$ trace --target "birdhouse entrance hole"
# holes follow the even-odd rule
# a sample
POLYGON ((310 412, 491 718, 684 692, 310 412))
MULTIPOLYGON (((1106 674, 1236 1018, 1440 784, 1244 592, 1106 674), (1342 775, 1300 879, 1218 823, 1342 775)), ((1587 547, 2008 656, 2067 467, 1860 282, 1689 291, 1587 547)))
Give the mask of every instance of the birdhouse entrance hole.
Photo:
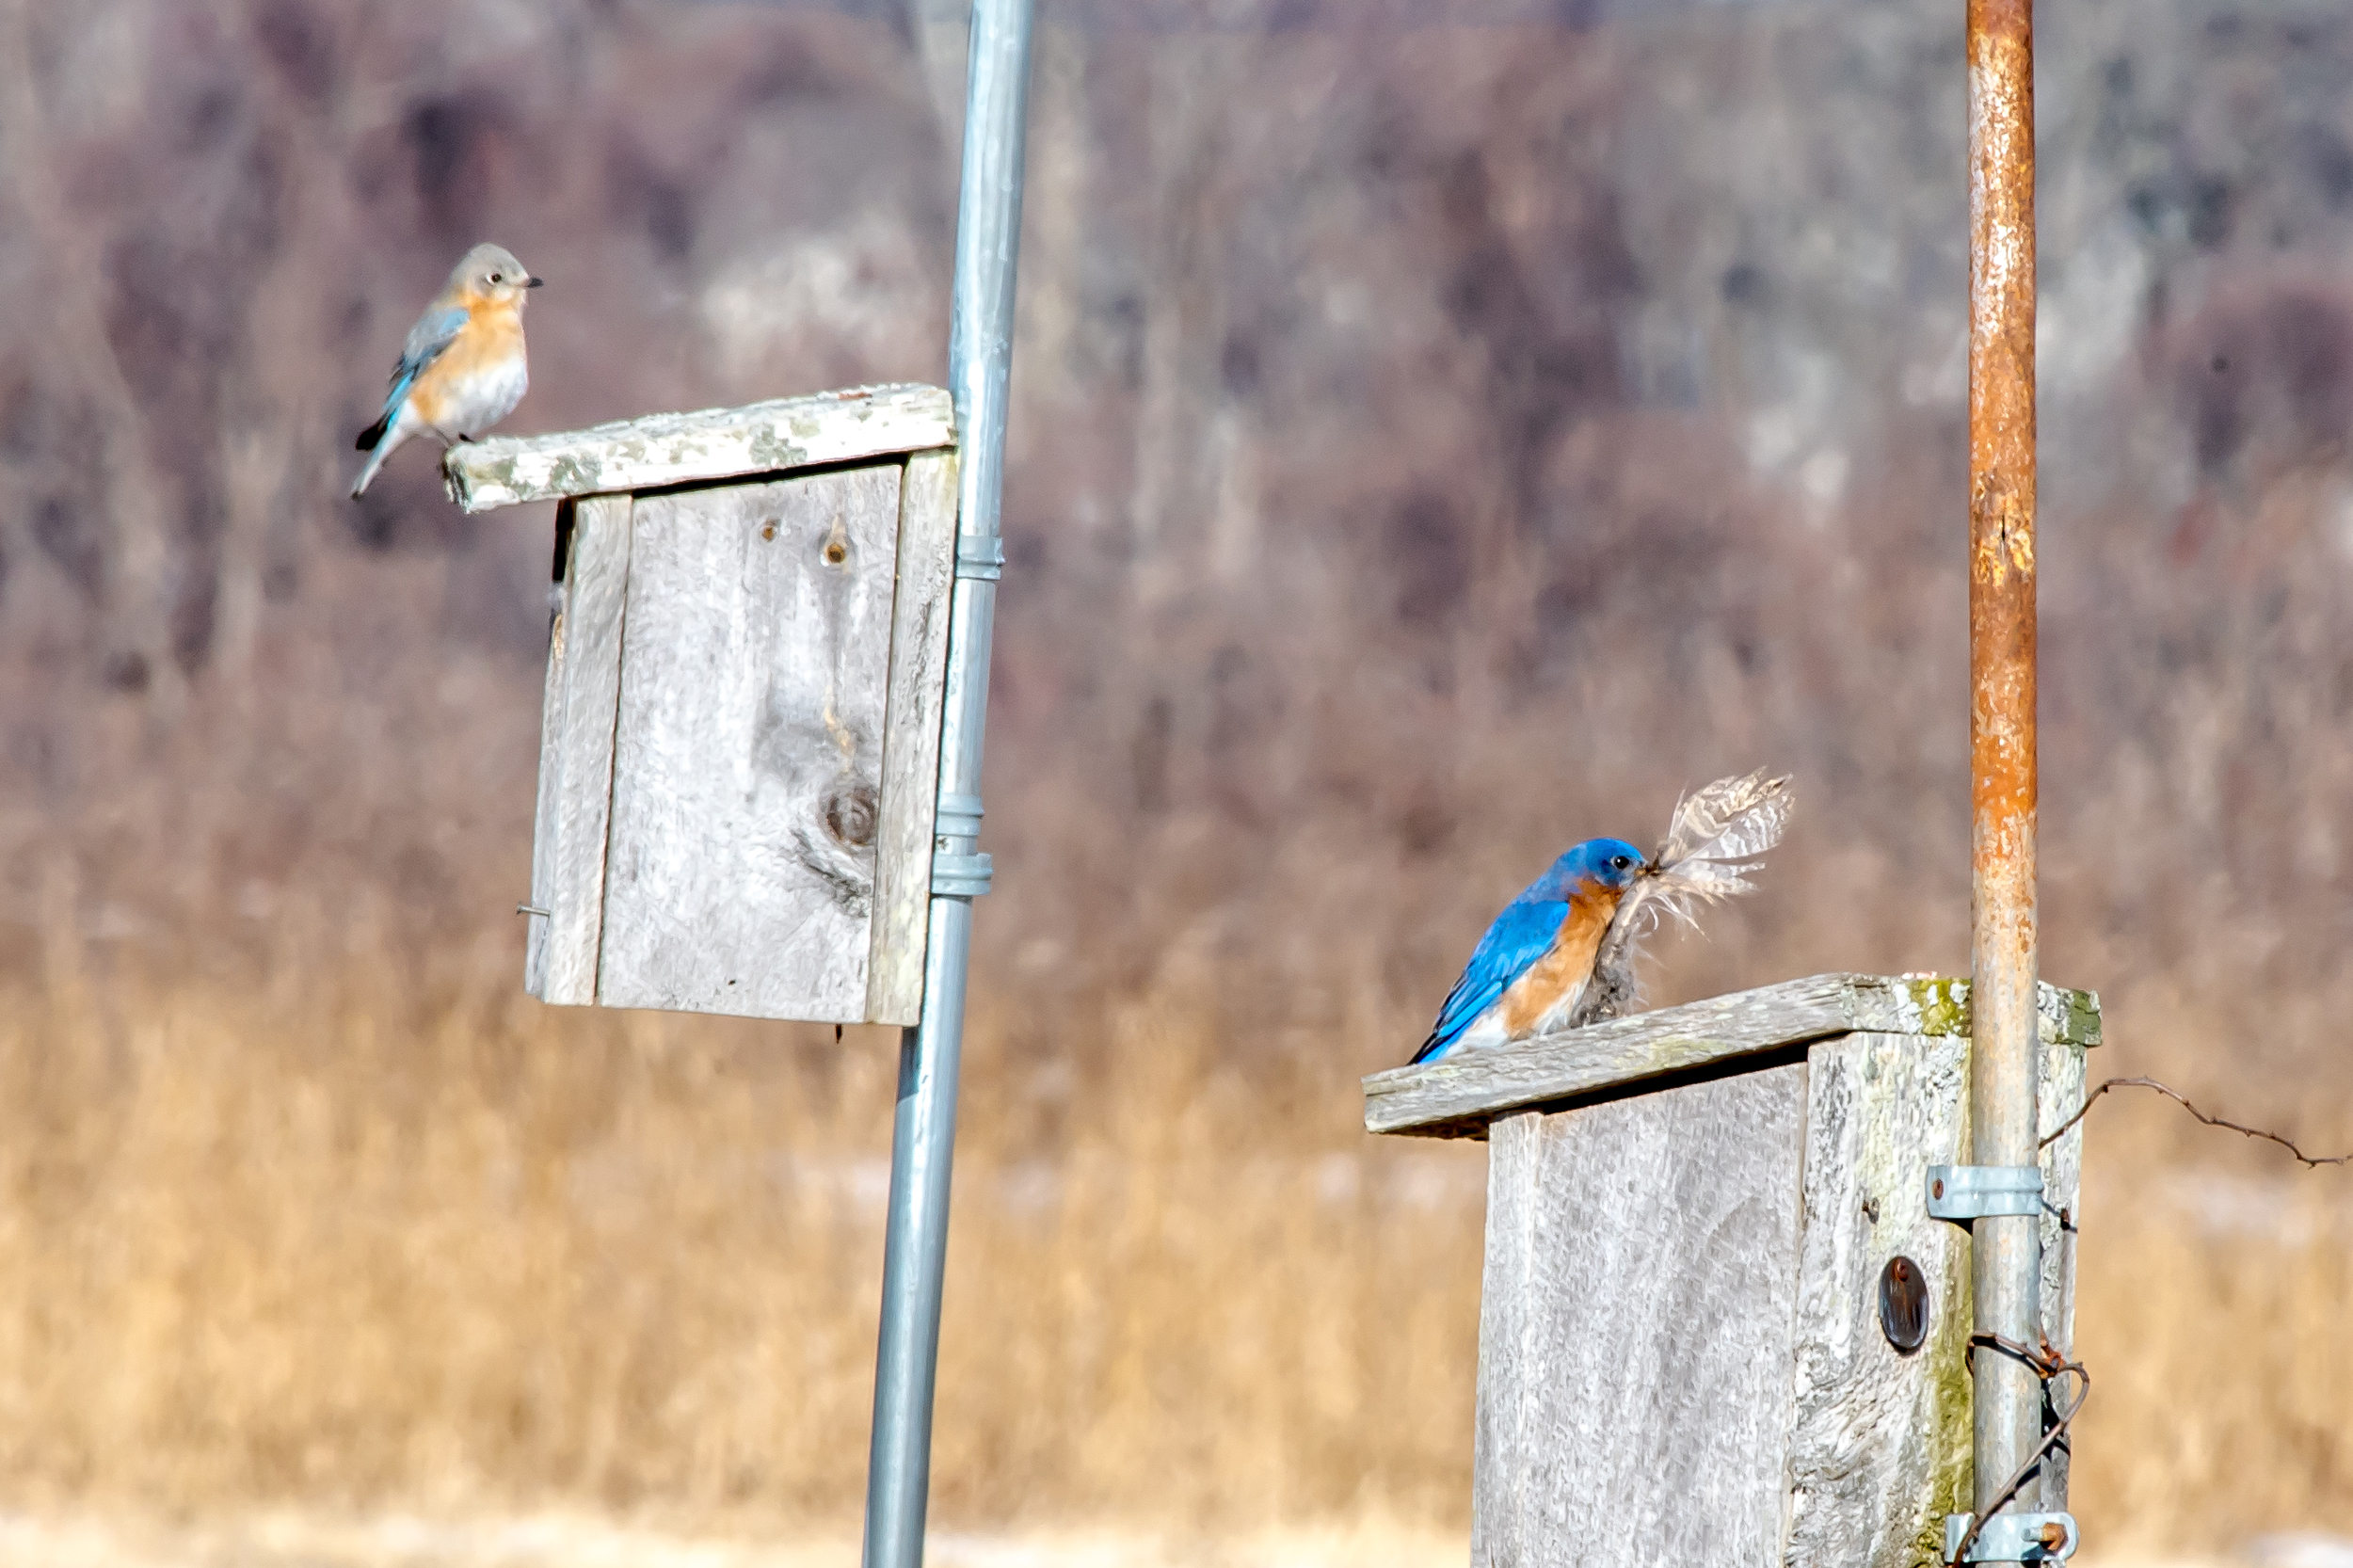
MULTIPOLYGON (((1473 1563, 1638 1568, 1661 1562, 1814 1568, 1912 1568, 1939 1560, 1945 1516, 1971 1506, 1970 1233, 1927 1213, 1928 1168, 1967 1158, 1970 1036, 1966 982, 1828 974, 1377 1073, 1365 1080, 1366 1124, 1374 1132, 1489 1140, 1489 1179, 1474 1444, 1473 1563)), ((2063 1232, 2077 1204, 2081 1125, 2045 1146, 2041 1323, 2061 1349, 2073 1338, 2073 1254, 2063 1232)), ((2055 1127, 2082 1101, 2088 1048, 2101 1037, 2097 997, 2043 985, 2041 995, 2042 1125, 2055 1127)), ((2065 1508, 2065 1446, 2045 1462, 2043 1506, 2065 1508)))

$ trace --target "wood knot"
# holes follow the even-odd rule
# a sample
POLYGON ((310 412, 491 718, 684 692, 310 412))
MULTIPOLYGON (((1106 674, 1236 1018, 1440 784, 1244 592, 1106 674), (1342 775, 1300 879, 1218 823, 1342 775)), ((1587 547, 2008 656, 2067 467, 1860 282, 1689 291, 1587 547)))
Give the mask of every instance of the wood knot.
POLYGON ((762 524, 760 530, 760 537, 764 540, 773 541, 776 536, 778 525, 776 520, 766 520, 762 524))
POLYGON ((878 813, 875 792, 871 786, 861 784, 834 792, 824 801, 824 813, 827 830, 838 841, 849 846, 863 848, 872 843, 877 826, 878 813))

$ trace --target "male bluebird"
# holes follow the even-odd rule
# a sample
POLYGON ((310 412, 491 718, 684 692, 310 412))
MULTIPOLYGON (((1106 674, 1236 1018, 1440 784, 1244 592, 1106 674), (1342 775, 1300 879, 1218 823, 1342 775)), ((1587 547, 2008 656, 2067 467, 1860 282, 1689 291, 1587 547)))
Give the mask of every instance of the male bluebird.
POLYGON ((527 290, 542 285, 504 248, 487 243, 471 249, 451 275, 447 285, 408 333, 377 422, 358 437, 356 449, 371 453, 350 491, 359 498, 391 453, 414 435, 430 432, 447 444, 486 431, 513 409, 528 389, 528 373, 521 316, 527 290))
POLYGON ((1717 780, 1678 801, 1663 847, 1649 858, 1623 840, 1597 839, 1574 846, 1496 919, 1443 1005, 1437 1022, 1413 1061, 1417 1064, 1446 1057, 1460 1048, 1491 1046, 1618 1016, 1637 1000, 1636 958, 1640 942, 1666 915, 1695 925, 1694 908, 1754 890, 1746 876, 1782 838, 1793 803, 1788 780, 1759 772, 1717 780))
POLYGON ((1616 839, 1594 839, 1572 847, 1505 908, 1491 925, 1448 998, 1427 1040, 1412 1061, 1418 1064, 1444 1057, 1460 1048, 1497 1045, 1563 1026, 1584 994, 1598 951, 1626 889, 1649 870, 1649 863, 1636 846, 1616 839))

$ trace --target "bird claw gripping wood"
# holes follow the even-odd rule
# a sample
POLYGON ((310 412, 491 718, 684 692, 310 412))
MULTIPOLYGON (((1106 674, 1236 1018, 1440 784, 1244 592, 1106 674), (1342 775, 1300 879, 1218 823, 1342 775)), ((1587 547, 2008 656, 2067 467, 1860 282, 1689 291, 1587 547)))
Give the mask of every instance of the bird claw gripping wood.
POLYGON ((1758 771, 1716 781, 1678 801, 1666 839, 1642 875, 1620 904, 1601 943, 1583 997, 1568 1022, 1571 1028, 1625 1016, 1640 998, 1634 966, 1642 941, 1667 915, 1696 927, 1695 907, 1754 890, 1746 874, 1759 869, 1761 856, 1781 840, 1794 801, 1787 777, 1758 771))

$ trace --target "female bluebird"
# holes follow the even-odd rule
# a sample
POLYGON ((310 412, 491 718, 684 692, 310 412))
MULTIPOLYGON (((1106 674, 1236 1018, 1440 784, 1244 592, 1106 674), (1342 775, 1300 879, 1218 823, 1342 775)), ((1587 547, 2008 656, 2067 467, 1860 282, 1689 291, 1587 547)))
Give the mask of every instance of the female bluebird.
POLYGON ((542 285, 504 248, 484 243, 470 250, 452 274, 447 285, 411 329, 394 369, 379 420, 358 437, 356 449, 371 453, 350 493, 359 498, 392 452, 415 434, 431 433, 447 444, 488 429, 516 407, 529 386, 521 315, 527 290, 542 285))
POLYGON ((1427 1040, 1412 1061, 1417 1064, 1445 1057, 1459 1048, 1497 1045, 1563 1026, 1582 997, 1605 935, 1627 889, 1650 869, 1640 849, 1619 839, 1594 839, 1572 847, 1505 908, 1491 925, 1449 996, 1427 1040))

